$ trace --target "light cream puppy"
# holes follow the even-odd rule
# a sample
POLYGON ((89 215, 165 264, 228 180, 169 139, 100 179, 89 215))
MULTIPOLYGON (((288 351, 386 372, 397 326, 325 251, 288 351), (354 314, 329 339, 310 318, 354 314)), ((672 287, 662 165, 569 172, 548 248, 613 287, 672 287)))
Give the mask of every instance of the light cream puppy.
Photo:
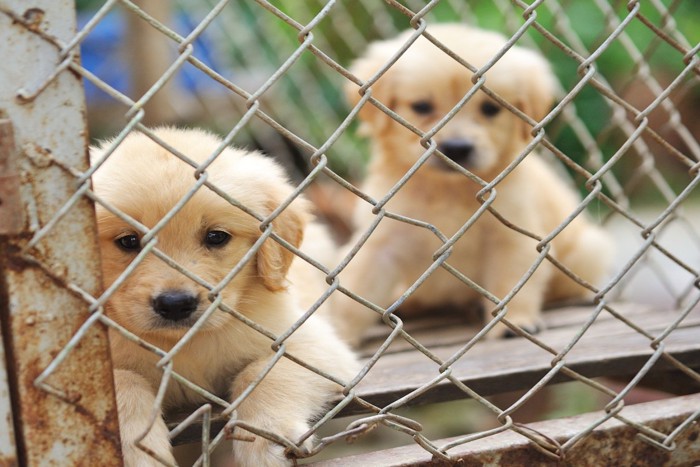
MULTIPOLYGON (((260 235, 259 221, 234 206, 207 187, 201 187, 157 234, 157 248, 208 285, 217 286, 239 263, 260 235)), ((195 184, 194 169, 142 134, 130 133, 93 177, 98 197, 150 229, 160 222, 195 184)), ((107 305, 108 316, 147 342, 169 352, 211 304, 207 290, 149 253, 113 294, 107 305)), ((189 381, 222 398, 233 401, 257 378, 273 356, 271 340, 224 311, 216 310, 174 358, 173 370, 189 381)), ((221 291, 224 304, 278 336, 292 326, 305 310, 297 303, 307 278, 287 276, 295 256, 272 239, 266 239, 259 250, 221 291)), ((238 420, 277 433, 294 442, 308 430, 310 419, 321 412, 329 400, 339 393, 341 387, 283 357, 237 409, 238 420)), ((156 395, 164 371, 156 367, 159 357, 112 330, 110 334, 124 458, 128 466, 161 465, 134 444, 137 438, 148 429, 156 395)), ((278 164, 261 155, 228 147, 207 170, 209 182, 260 216, 268 216, 293 191, 278 164)), ((326 321, 314 315, 284 342, 287 353, 346 382, 354 376, 357 366, 355 357, 326 321)), ((105 285, 111 285, 141 252, 142 232, 98 204, 97 217, 105 285)), ((219 147, 220 139, 198 130, 160 129, 154 133, 165 142, 199 164, 219 147)), ((237 466, 290 465, 281 447, 257 435, 253 442, 234 441, 234 461, 237 466)), ((272 223, 275 232, 294 246, 300 246, 308 218, 306 201, 294 201, 272 223)), ((202 404, 206 400, 174 379, 170 379, 165 395, 163 410, 202 404)), ((165 422, 159 415, 142 444, 170 463, 174 462, 165 422)), ((92 150, 92 161, 99 160, 108 144, 92 150)))
MULTIPOLYGON (((473 88, 471 72, 421 36, 371 88, 373 96, 424 132, 435 126, 473 88)), ((340 277, 342 285, 381 307, 388 307, 431 266, 433 255, 443 244, 430 230, 385 218, 340 277)), ((531 139, 530 126, 479 90, 433 138, 439 150, 454 163, 490 183, 522 152, 531 139)), ((447 263, 500 299, 507 297, 537 259, 536 241, 509 228, 487 211, 475 221, 455 244, 447 263)), ((497 212, 515 226, 543 237, 551 232, 574 211, 580 199, 537 154, 532 153, 496 186, 496 191, 484 196, 497 212)), ((473 217, 482 204, 476 198, 481 187, 437 155, 432 155, 384 207, 387 211, 429 223, 451 238, 473 217)), ((371 138, 372 155, 362 189, 376 199, 384 197, 426 151, 418 137, 369 102, 360 109, 361 133, 371 138)), ((487 86, 537 122, 545 116, 553 102, 555 80, 546 61, 533 51, 514 46, 485 74, 487 86)), ((606 271, 610 260, 610 242, 602 230, 580 215, 554 238, 552 253, 558 260, 588 282, 596 283, 606 271)), ((507 320, 534 333, 542 326, 540 312, 544 301, 583 297, 587 292, 545 260, 508 305, 507 320)), ((462 306, 480 299, 489 321, 495 304, 440 267, 401 307, 402 312, 445 305, 462 306)), ((472 66, 481 67, 499 52, 506 41, 500 34, 456 24, 429 25, 427 31, 472 66)), ((365 82, 391 59, 414 31, 408 31, 393 39, 375 43, 351 66, 351 71, 365 82)), ((364 330, 378 318, 376 314, 338 292, 335 311, 343 335, 357 343, 364 330)), ((375 218, 368 203, 359 202, 354 219, 357 234, 350 244, 355 244, 375 218)), ((350 83, 345 90, 351 105, 359 102, 358 86, 350 83)), ((509 328, 499 323, 490 336, 509 334, 509 328)))

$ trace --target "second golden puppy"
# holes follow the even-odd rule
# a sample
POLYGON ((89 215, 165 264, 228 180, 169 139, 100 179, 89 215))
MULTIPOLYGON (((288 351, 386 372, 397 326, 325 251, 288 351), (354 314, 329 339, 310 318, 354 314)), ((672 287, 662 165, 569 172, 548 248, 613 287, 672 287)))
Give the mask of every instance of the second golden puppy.
MULTIPOLYGON (((478 214, 482 206, 476 195, 484 187, 455 168, 459 165, 487 182, 492 182, 521 154, 532 139, 532 127, 480 90, 473 89, 472 72, 421 35, 371 87, 372 95, 424 133, 432 129, 466 97, 466 103, 431 137, 448 161, 433 153, 383 207, 389 212, 430 224, 448 238, 466 230, 453 246, 447 264, 469 280, 460 280, 441 266, 403 302, 402 310, 427 309, 444 305, 462 306, 480 299, 490 320, 494 302, 511 296, 538 258, 537 241, 510 228, 489 211, 478 214), (483 293, 465 283, 471 281, 488 292, 483 293)), ((340 276, 341 285, 381 307, 389 307, 428 269, 444 242, 427 227, 384 218, 340 276)), ((576 210, 580 198, 536 153, 531 153, 497 184, 494 191, 484 194, 485 201, 510 224, 544 238, 576 210)), ((418 136, 368 102, 360 109, 361 133, 371 138, 372 156, 362 190, 378 200, 386 196, 426 152, 418 136)), ((516 46, 507 51, 484 76, 488 88, 538 122, 552 106, 555 82, 547 62, 535 52, 516 46)), ((551 254, 566 267, 593 284, 605 274, 610 260, 610 242, 604 232, 580 214, 553 238, 551 254)), ((525 284, 508 302, 506 320, 533 333, 541 326, 540 311, 544 301, 583 297, 587 291, 544 260, 525 284)), ((507 41, 501 34, 456 24, 429 25, 427 32, 472 66, 481 67, 498 54, 507 41)), ((392 59, 415 31, 408 31, 395 38, 375 43, 350 68, 355 75, 366 82, 392 59)), ((363 332, 379 315, 340 293, 336 293, 337 320, 344 336, 357 343, 363 332)), ((376 218, 369 203, 359 203, 354 218, 357 233, 350 245, 356 244, 376 218)), ((351 104, 359 103, 359 87, 351 83, 345 91, 351 104)), ((498 322, 490 336, 499 336, 510 332, 506 326, 498 322)))
MULTIPOLYGON (((293 192, 280 167, 266 156, 227 147, 205 171, 211 187, 203 185, 193 192, 196 169, 141 133, 132 133, 111 153, 93 177, 96 194, 105 205, 97 205, 97 220, 105 284, 119 284, 106 305, 107 316, 152 346, 169 353, 196 324, 203 324, 172 357, 172 370, 189 383, 171 376, 165 390, 162 408, 166 411, 211 402, 196 386, 225 401, 236 401, 236 421, 276 434, 296 443, 308 431, 310 419, 322 412, 324 405, 341 390, 341 386, 285 357, 275 361, 274 341, 234 315, 255 323, 278 337, 296 324, 309 304, 300 305, 301 296, 319 297, 308 293, 309 277, 289 272, 295 256, 272 238, 263 239, 259 221, 224 197, 228 196, 258 216, 268 216, 293 192), (146 231, 158 227, 153 236, 161 256, 144 249, 146 231), (222 307, 207 316, 213 300, 222 307), (116 208, 130 218, 123 218, 104 206, 116 208)), ((152 416, 165 368, 157 366, 161 356, 110 328, 110 336, 124 460, 127 466, 161 465, 143 447, 165 462, 174 463, 167 428, 161 415, 152 416)), ((313 314, 283 342, 287 355, 346 382, 356 374, 356 358, 322 318, 313 314)), ((220 139, 198 130, 158 129, 154 135, 198 165, 207 160, 221 145, 220 139)), ((232 448, 236 466, 280 466, 292 463, 284 457, 284 447, 255 434, 249 441, 240 440, 249 434, 241 430, 232 448)), ((273 231, 292 245, 300 246, 308 218, 305 201, 295 200, 272 221, 273 231)), ((93 162, 98 164, 112 143, 106 143, 92 151, 93 162)))

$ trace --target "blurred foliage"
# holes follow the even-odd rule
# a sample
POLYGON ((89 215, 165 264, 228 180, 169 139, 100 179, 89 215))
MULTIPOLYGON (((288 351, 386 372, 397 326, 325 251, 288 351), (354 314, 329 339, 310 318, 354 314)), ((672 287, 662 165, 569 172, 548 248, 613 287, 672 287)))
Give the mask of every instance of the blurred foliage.
POLYGON ((104 0, 76 0, 75 3, 78 11, 83 11, 96 10, 104 4, 104 0))
MULTIPOLYGON (((652 79, 663 89, 685 69, 683 53, 658 38, 654 32, 638 18, 630 17, 622 33, 608 44, 609 37, 630 14, 626 0, 546 0, 535 9, 537 24, 562 43, 560 48, 534 27, 529 27, 518 44, 539 49, 550 62, 562 86, 562 95, 575 87, 582 77, 578 62, 564 47, 583 57, 588 57, 605 44, 595 62, 596 77, 637 108, 642 109, 651 103, 658 91, 650 90, 645 80, 652 79)), ((251 0, 231 0, 205 33, 212 33, 216 50, 206 52, 223 62, 224 76, 253 93, 299 49, 301 40, 298 29, 251 0), (251 78, 244 83, 237 81, 242 75, 251 78)), ((306 49, 265 95, 264 110, 293 133, 316 147, 322 146, 350 112, 341 93, 347 79, 306 49)), ((345 69, 372 41, 393 36, 399 31, 411 28, 409 15, 379 0, 339 0, 313 29, 313 45, 345 69)), ((548 136, 561 151, 576 162, 594 170, 616 153, 628 137, 612 119, 617 107, 590 84, 583 87, 571 103, 585 130, 596 143, 595 155, 564 118, 558 117, 547 128, 548 136)), ((513 35, 526 21, 518 2, 506 0, 442 0, 425 15, 427 22, 461 21, 513 35)), ((642 3, 640 12, 652 24, 683 37, 691 46, 700 42, 700 9, 696 0, 658 0, 642 3)), ((366 141, 355 136, 356 121, 327 152, 332 167, 342 175, 355 180, 360 177, 369 153, 366 141)), ((261 122, 251 124, 238 144, 258 145, 275 154, 284 146, 308 161, 309 151, 281 136, 261 122), (283 140, 283 144, 265 145, 274 138, 283 140)), ((691 73, 683 87, 669 96, 687 124, 694 125, 700 106, 700 88, 697 77, 691 73)), ((327 0, 271 0, 271 4, 303 26, 310 23, 326 6, 327 0)), ((652 142, 649 147, 665 180, 677 191, 688 184, 688 169, 652 142)), ((202 20, 217 2, 213 0, 176 0, 172 9, 189 16, 193 25, 202 20)), ((675 148, 687 152, 682 139, 666 124, 669 119, 663 110, 654 111, 653 128, 675 148)), ((218 131, 229 131, 233 117, 215 113, 186 123, 209 126, 218 131)), ((622 185, 642 162, 636 157, 625 157, 613 168, 622 185)), ((425 8, 425 0, 402 0, 402 4, 414 12, 425 8)), ((79 10, 94 9, 104 3, 99 0, 77 0, 79 10)), ((643 194, 652 199, 658 197, 663 190, 654 186, 643 194)), ((239 99, 239 116, 245 111, 243 99, 239 99)))
MULTIPOLYGON (((596 78, 609 85, 622 97, 632 94, 634 105, 642 109, 651 102, 649 90, 638 88, 642 75, 650 70, 651 76, 664 88, 687 67, 682 53, 659 39, 654 32, 637 18, 631 18, 620 35, 608 45, 595 61, 596 78)), ((622 21, 630 15, 626 1, 561 0, 545 2, 536 9, 537 23, 583 57, 588 57, 604 44, 622 21)), ((320 39, 314 42, 339 63, 346 66, 364 49, 357 44, 391 36, 398 30, 410 28, 409 17, 396 9, 379 5, 371 8, 359 1, 355 7, 346 6, 344 11, 336 11, 320 22, 313 32, 320 39), (340 16, 352 23, 339 28, 340 16), (357 38, 353 41, 348 34, 349 27, 357 38), (332 46, 323 49, 324 43, 332 46)), ((523 10, 511 2, 495 0, 479 0, 460 2, 446 0, 437 4, 426 16, 428 22, 464 21, 511 34, 524 24, 523 10)), ((596 138, 603 161, 615 154, 626 138, 610 121, 614 106, 591 85, 586 85, 573 101, 577 114, 592 137, 596 138)), ((650 22, 659 27, 669 24, 692 45, 700 42, 700 9, 694 1, 663 0, 657 3, 669 9, 670 19, 649 2, 642 3, 640 12, 650 22)), ((520 43, 540 49, 550 62, 563 87, 564 92, 570 91, 581 79, 578 62, 531 26, 520 43)), ((557 119, 548 129, 550 137, 561 151, 582 165, 592 154, 587 154, 583 144, 570 127, 557 119)), ((303 24, 309 23, 325 4, 323 0, 275 0, 274 5, 303 24)), ((332 106, 339 120, 347 114, 337 79, 319 79, 319 89, 332 106)), ((679 189, 687 183, 687 168, 681 167, 670 158, 660 155, 659 168, 670 182, 679 189)), ((326 66, 310 54, 304 54, 304 64, 321 76, 326 66)), ((288 41, 297 40, 297 31, 280 21, 279 32, 288 41)), ((332 159, 343 173, 352 162, 342 152, 332 159)), ((696 85, 689 88, 689 95, 679 97, 700 103, 700 88, 696 85)), ((634 171, 634 164, 625 161, 616 166, 616 174, 634 171)), ((406 0, 405 4, 415 12, 425 6, 425 2, 406 0)), ((360 145, 358 150, 366 153, 366 147, 360 145)), ((676 144, 675 137, 670 135, 671 143, 676 144)), ((339 2, 334 8, 338 9, 344 2, 339 2)))

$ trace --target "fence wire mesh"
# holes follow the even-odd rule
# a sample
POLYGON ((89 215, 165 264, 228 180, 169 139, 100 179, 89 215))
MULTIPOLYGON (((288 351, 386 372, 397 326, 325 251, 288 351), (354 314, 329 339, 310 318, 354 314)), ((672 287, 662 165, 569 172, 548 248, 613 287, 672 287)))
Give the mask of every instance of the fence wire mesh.
MULTIPOLYGON (((397 444, 415 443, 434 460, 456 463, 459 449, 503 433, 515 433, 528 440, 528 445, 552 461, 568 461, 595 431, 613 418, 639 435, 632 443, 646 443, 661 451, 672 451, 700 415, 697 409, 662 428, 626 415, 636 390, 658 370, 683 375, 684 393, 698 392, 697 356, 697 313, 700 300, 700 236, 696 186, 700 180, 699 110, 700 65, 696 7, 690 0, 614 1, 543 0, 527 3, 518 0, 350 1, 147 1, 108 0, 78 2, 78 31, 68 40, 57 38, 46 25, 53 19, 16 2, 0 2, 1 14, 59 51, 58 63, 43 63, 35 81, 15 84, 16 106, 33 106, 63 73, 79 74, 85 85, 90 133, 94 140, 111 137, 88 170, 68 164, 49 147, 36 167, 56 167, 75 180, 75 192, 50 218, 34 226, 22 252, 86 303, 92 313, 33 383, 52 395, 71 401, 63 389, 45 383, 96 326, 106 325, 110 332, 152 354, 159 382, 148 405, 149 426, 137 438, 162 464, 173 464, 147 444, 164 408, 187 414, 183 417, 168 416, 170 440, 195 427, 202 445, 189 463, 210 465, 215 448, 227 444, 234 429, 239 445, 252 435, 267 439, 293 458, 320 459, 344 440, 356 440, 387 432, 399 434, 397 444), (557 73, 556 106, 539 121, 531 119, 506 97, 490 91, 488 70, 503 58, 498 53, 479 69, 466 62, 461 65, 474 71, 473 84, 530 125, 531 142, 518 157, 526 160, 535 146, 572 178, 583 198, 553 232, 538 236, 500 216, 493 202, 500 181, 517 169, 513 164, 493 181, 485 181, 461 167, 465 182, 478 184, 480 208, 472 219, 460 219, 458 232, 442 232, 430 223, 393 212, 391 202, 427 160, 440 157, 434 138, 449 119, 426 131, 416 128, 391 104, 373 96, 383 72, 365 78, 352 74, 350 64, 374 42, 410 29, 405 45, 381 66, 393 64, 418 37, 426 37, 445 55, 453 52, 430 35, 432 25, 449 21, 497 29, 515 44, 540 51, 557 73), (579 328, 555 342, 513 322, 520 348, 536 349, 549 369, 532 375, 522 393, 505 402, 489 398, 494 392, 463 377, 480 357, 486 331, 509 320, 508 306, 543 263, 559 267, 594 294, 594 303, 580 314, 579 328), (44 263, 31 252, 48 241, 63 219, 87 198, 131 226, 139 241, 138 254, 99 295, 69 280, 60 265, 44 263), (163 348, 113 318, 104 308, 119 290, 125 289, 141 263, 153 257, 207 292, 208 306, 172 348, 163 348), (260 230, 256 240, 220 282, 212 283, 161 247, 160 238, 192 198, 206 188, 216 193, 260 230), (190 188, 150 225, 138 221, 95 191, 90 183, 137 131, 191 168, 190 188), (290 328, 278 333, 228 304, 224 293, 267 243, 279 244, 319 271, 323 286, 290 328), (440 242, 425 273, 390 304, 377 304, 344 285, 342 272, 377 226, 391 221, 431 232, 440 242), (174 359, 217 313, 226 313, 263 338, 270 355, 234 400, 177 370, 174 359), (383 326, 375 346, 365 347, 360 370, 351 378, 340 378, 327 367, 297 357, 286 345, 309 317, 342 293, 372 309, 383 326), (393 313, 435 271, 446 271, 492 303, 492 322, 452 347, 438 348, 393 313), (503 296, 483 288, 449 261, 453 246, 485 212, 534 240, 538 251, 525 275, 503 296), (259 426, 237 418, 241 405, 275 368, 289 361, 338 386, 339 397, 300 432, 279 432, 274 424, 259 426), (358 113, 374 106, 421 137, 422 153, 408 173, 378 196, 358 189, 372 147, 357 135, 358 113), (228 145, 261 149, 281 161, 294 176, 294 185, 268 213, 222 191, 215 177, 217 159, 225 157, 228 145), (559 232, 586 211, 614 237, 617 249, 611 275, 604 284, 590 284, 551 257, 551 244, 559 232), (349 252, 329 262, 301 249, 276 227, 301 197, 309 197, 342 241, 350 237, 353 203, 367 203, 374 217, 367 231, 355 232, 349 252), (551 383, 566 380, 598 398, 602 410, 564 440, 517 422, 514 414, 526 405, 533 405, 551 383), (584 338, 605 348, 611 342, 596 342, 593 326, 607 319, 621 333, 634 334, 645 348, 620 384, 596 377, 615 375, 572 364, 582 354, 597 354, 584 338), (417 353, 433 372, 388 402, 363 397, 363 387, 387 361, 393 347, 417 353), (426 413, 404 411, 426 395, 449 386, 453 397, 474 400, 446 419, 471 419, 476 412, 490 423, 459 426, 463 434, 446 442, 424 430, 426 413), (225 136, 201 161, 151 128, 164 124, 203 126, 225 136), (165 407, 167 392, 177 386, 197 394, 195 406, 165 407), (341 90, 354 82, 361 96, 355 107, 346 105, 341 90), (651 312, 642 315, 629 312, 628 303, 644 304, 651 312), (336 417, 342 413, 360 413, 351 420, 336 417)), ((452 104, 451 118, 469 104, 472 94, 452 104)), ((611 356, 626 366, 624 352, 611 356)))

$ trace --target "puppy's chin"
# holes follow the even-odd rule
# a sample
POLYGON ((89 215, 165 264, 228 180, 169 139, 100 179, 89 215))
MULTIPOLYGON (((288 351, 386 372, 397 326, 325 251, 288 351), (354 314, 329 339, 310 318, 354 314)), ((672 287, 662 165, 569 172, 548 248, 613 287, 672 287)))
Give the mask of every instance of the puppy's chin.
MULTIPOLYGON (((176 332, 180 331, 183 333, 193 326, 201 315, 199 312, 189 317, 175 321, 162 318, 162 317, 155 315, 151 317, 149 325, 145 332, 152 332, 156 333, 160 331, 169 332, 176 332)), ((203 327, 207 327, 207 322, 205 322, 203 327)))

